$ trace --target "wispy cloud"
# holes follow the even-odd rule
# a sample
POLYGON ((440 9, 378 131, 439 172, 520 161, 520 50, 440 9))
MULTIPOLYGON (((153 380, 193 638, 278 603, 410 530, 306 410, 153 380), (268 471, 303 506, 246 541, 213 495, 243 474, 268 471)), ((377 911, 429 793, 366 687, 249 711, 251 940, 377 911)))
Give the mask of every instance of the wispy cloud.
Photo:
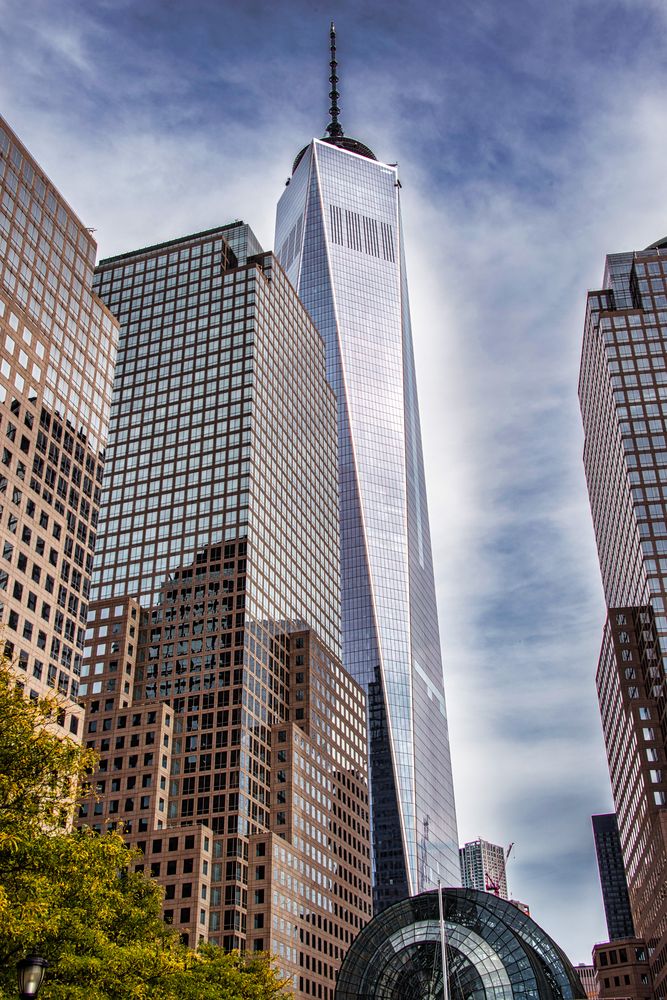
POLYGON ((275 206, 298 146, 323 128, 327 109, 326 29, 332 13, 339 27, 344 126, 401 168, 416 351, 461 835, 517 843, 509 877, 514 891, 577 962, 605 935, 589 817, 611 805, 593 682, 604 610, 580 459, 582 444, 576 389, 585 292, 600 283, 604 253, 644 246, 667 232, 666 118, 662 53, 666 12, 661 0, 609 2, 603 19, 595 0, 568 0, 551 6, 534 0, 466 0, 450 5, 338 0, 327 10, 301 0, 284 3, 96 3, 1 2, 0 37, 6 55, 0 93, 5 114, 99 239, 103 256, 243 216, 270 247, 275 206))

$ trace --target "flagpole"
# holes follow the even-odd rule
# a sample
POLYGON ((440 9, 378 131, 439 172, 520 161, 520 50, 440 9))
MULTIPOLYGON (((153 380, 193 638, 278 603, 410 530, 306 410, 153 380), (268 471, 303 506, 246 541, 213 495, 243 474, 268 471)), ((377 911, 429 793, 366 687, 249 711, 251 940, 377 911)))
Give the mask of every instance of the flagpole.
POLYGON ((441 959, 442 963, 443 987, 443 1000, 449 1000, 449 993, 448 974, 446 954, 446 937, 443 908, 442 893, 441 883, 439 879, 438 884, 439 912, 440 926, 441 959))

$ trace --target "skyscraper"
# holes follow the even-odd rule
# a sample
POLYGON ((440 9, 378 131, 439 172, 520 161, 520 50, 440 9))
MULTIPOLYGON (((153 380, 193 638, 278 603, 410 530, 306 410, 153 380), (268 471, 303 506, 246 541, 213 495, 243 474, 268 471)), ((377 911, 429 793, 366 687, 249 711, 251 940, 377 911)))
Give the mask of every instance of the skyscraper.
POLYGON ((112 389, 118 324, 92 290, 96 245, 91 235, 10 128, 0 119, 0 590, 4 653, 12 660, 20 683, 31 696, 58 694, 57 725, 61 733, 80 740, 82 716, 78 693, 112 389))
POLYGON ((642 251, 607 256, 603 288, 588 295, 579 387, 579 394, 585 433, 584 461, 607 610, 597 674, 597 686, 613 795, 635 930, 646 942, 657 995, 664 995, 667 984, 667 768, 665 753, 665 651, 667 647, 667 392, 667 244, 664 240, 642 251))
POLYGON ((339 120, 334 28, 332 24, 331 119, 324 139, 315 139, 296 156, 291 178, 278 204, 275 244, 279 260, 326 342, 328 377, 338 399, 343 658, 346 667, 366 690, 368 701, 375 904, 377 908, 438 883, 458 885, 460 874, 448 734, 412 344, 397 167, 379 161, 365 144, 344 135, 339 120))
POLYGON ((505 854, 504 848, 499 845, 492 844, 480 838, 475 841, 466 843, 459 851, 462 885, 466 888, 472 888, 484 891, 491 891, 500 898, 508 899, 505 854))
POLYGON ((634 937, 634 927, 631 912, 616 814, 593 815, 592 820, 598 866, 609 939, 611 941, 634 937))
POLYGON ((144 865, 165 887, 164 914, 190 941, 274 952, 297 994, 331 1000, 338 966, 348 946, 371 915, 370 829, 366 767, 366 714, 364 692, 341 667, 335 398, 326 378, 323 341, 272 254, 263 253, 248 226, 237 223, 101 261, 95 276, 100 294, 122 321, 95 579, 80 693, 86 704, 86 740, 101 754, 95 795, 81 803, 80 822, 102 829, 121 822, 128 841, 141 847, 144 865))

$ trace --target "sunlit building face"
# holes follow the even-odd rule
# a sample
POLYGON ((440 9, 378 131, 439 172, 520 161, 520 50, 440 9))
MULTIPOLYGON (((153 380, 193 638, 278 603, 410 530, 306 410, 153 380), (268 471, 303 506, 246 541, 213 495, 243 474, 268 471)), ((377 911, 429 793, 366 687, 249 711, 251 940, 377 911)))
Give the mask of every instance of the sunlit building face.
POLYGON ((646 940, 656 996, 663 994, 667 979, 667 909, 662 888, 667 861, 667 786, 665 669, 667 646, 667 405, 667 244, 663 241, 645 250, 607 256, 602 290, 589 293, 584 334, 579 391, 585 433, 584 462, 607 611, 597 675, 597 687, 632 916, 635 932, 646 940))
POLYGON ((78 698, 93 556, 96 540, 119 325, 92 290, 96 244, 91 234, 6 123, 0 117, 0 609, 3 648, 28 696, 57 695, 56 731, 80 740, 82 713, 78 698))
POLYGON ((314 141, 298 155, 293 174, 278 206, 275 244, 278 257, 326 343, 328 377, 338 400, 343 660, 368 695, 375 893, 376 908, 437 883, 459 884, 460 876, 448 736, 405 267, 397 168, 377 161, 367 146, 340 135, 314 141))
POLYGON ((272 254, 262 252, 248 226, 238 223, 102 261, 95 277, 101 295, 122 322, 99 550, 80 692, 86 704, 86 742, 100 754, 95 796, 81 803, 79 822, 99 830, 121 823, 125 838, 142 850, 142 863, 164 886, 164 915, 192 945, 207 940, 225 948, 272 952, 297 995, 331 1000, 340 960, 372 910, 365 695, 340 664, 340 597, 336 402, 326 376, 323 340, 272 254))

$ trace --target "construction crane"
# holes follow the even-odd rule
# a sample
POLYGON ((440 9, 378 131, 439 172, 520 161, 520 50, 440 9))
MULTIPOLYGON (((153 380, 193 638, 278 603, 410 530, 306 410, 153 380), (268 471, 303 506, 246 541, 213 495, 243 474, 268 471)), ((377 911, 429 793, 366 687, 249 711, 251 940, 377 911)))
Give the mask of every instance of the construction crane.
POLYGON ((485 872, 485 887, 487 892, 492 892, 495 896, 500 897, 500 882, 494 879, 490 876, 488 872, 485 872))

